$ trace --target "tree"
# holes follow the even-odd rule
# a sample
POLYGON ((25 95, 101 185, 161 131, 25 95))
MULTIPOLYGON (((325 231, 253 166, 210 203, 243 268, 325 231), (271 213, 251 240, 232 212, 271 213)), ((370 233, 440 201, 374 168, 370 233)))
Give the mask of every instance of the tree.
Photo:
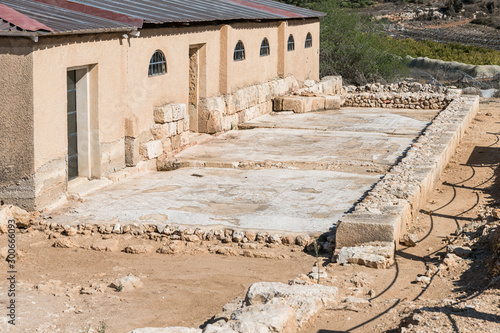
POLYGON ((387 37, 380 24, 373 22, 367 17, 363 17, 342 7, 339 0, 326 0, 309 4, 309 8, 328 13, 321 21, 321 46, 320 57, 321 63, 320 68, 321 76, 332 75, 341 75, 347 83, 364 84, 377 81, 392 81, 408 71, 405 60, 388 52, 389 46, 387 37))

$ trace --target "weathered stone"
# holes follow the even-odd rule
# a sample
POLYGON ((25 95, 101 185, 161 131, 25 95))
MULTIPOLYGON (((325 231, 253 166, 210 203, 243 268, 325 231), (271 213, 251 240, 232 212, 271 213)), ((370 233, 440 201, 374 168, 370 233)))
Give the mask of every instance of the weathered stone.
POLYGON ((110 284, 110 287, 115 289, 118 291, 122 292, 126 292, 131 291, 135 289, 142 288, 143 284, 141 280, 131 274, 127 275, 114 281, 110 284))
POLYGON ((174 327, 158 328, 146 327, 148 328, 143 328, 135 329, 129 332, 130 333, 201 333, 202 331, 203 330, 194 328, 178 327, 174 327))
POLYGON ((97 251, 110 252, 114 252, 118 251, 119 242, 115 239, 107 239, 105 240, 100 240, 96 241, 91 245, 91 249, 97 251))
POLYGON ((165 105, 165 106, 157 108, 154 109, 154 121, 157 123, 161 124, 168 123, 173 121, 173 113, 172 106, 170 105, 165 105))
POLYGON ((30 227, 33 222, 30 217, 30 214, 24 210, 16 206, 12 205, 6 205, 0 207, 0 226, 7 226, 10 219, 12 219, 15 221, 17 228, 25 229, 30 227))
POLYGON ((133 254, 138 254, 149 253, 153 251, 153 247, 150 245, 131 245, 124 248, 123 252, 133 254))
POLYGON ((255 241, 256 239, 256 234, 254 232, 250 231, 246 231, 245 233, 245 237, 251 242, 255 241))
POLYGON ((311 237, 307 235, 298 235, 296 238, 296 244, 300 246, 307 246, 311 241, 311 237))
POLYGON ((297 331, 297 323, 295 310, 289 306, 277 304, 267 304, 263 305, 259 304, 246 307, 237 310, 231 315, 231 319, 226 325, 233 329, 234 331, 244 333, 274 332, 291 333, 297 331))
POLYGON ((461 247, 461 246, 448 245, 448 252, 450 252, 462 258, 468 258, 472 253, 472 251, 470 247, 465 246, 461 247))
POLYGON ((427 276, 419 276, 414 280, 417 282, 425 284, 429 284, 431 282, 431 278, 427 276))
POLYGON ((63 234, 67 236, 76 236, 78 231, 76 227, 65 226, 63 234))
POLYGON ((246 233, 242 232, 235 231, 232 236, 232 241, 236 243, 242 242, 245 236, 245 234, 246 233))
POLYGON ((403 240, 402 238, 401 243, 407 246, 412 247, 416 246, 416 245, 418 241, 418 236, 415 234, 406 234, 403 236, 403 240))
POLYGON ((327 110, 337 110, 341 108, 342 104, 342 100, 340 96, 325 96, 325 107, 323 107, 327 110))
POLYGON ((146 157, 148 159, 153 159, 163 154, 163 146, 161 141, 159 140, 153 140, 155 141, 150 141, 142 145, 142 152, 141 150, 142 155, 146 157))
POLYGON ((301 326, 311 318, 325 306, 335 303, 337 301, 338 291, 337 287, 332 287, 320 285, 288 285, 281 283, 262 282, 251 285, 247 293, 245 300, 247 305, 264 304, 281 304, 289 306, 295 309, 298 325, 301 326))
POLYGON ((78 246, 69 239, 58 239, 53 243, 52 247, 59 248, 74 248, 78 246))
POLYGON ((337 256, 337 262, 343 264, 350 263, 363 265, 374 268, 389 268, 394 262, 394 255, 395 247, 393 242, 381 242, 379 243, 370 243, 356 247, 343 247, 337 256))

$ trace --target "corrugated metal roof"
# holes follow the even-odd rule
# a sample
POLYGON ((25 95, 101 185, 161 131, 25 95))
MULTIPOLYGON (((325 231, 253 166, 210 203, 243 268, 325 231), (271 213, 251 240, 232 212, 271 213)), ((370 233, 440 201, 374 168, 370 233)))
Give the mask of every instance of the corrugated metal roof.
POLYGON ((17 30, 15 25, 11 24, 8 22, 1 19, 0 20, 0 31, 13 31, 17 30))
MULTIPOLYGON (((97 30, 116 30, 135 29, 136 25, 128 24, 87 14, 82 12, 73 11, 58 7, 29 0, 0 0, 0 3, 5 5, 51 28, 56 33, 81 32, 97 30)), ((20 26, 26 30, 30 30, 24 27, 20 26)))
POLYGON ((323 16, 323 14, 318 12, 285 4, 270 0, 155 0, 73 0, 74 2, 85 4, 135 17, 141 18, 147 23, 194 22, 246 19, 283 19, 317 17, 323 16))
MULTIPOLYGON (((158 24, 242 20, 266 20, 304 18, 321 17, 322 13, 277 2, 272 0, 131 0, 0 0, 0 3, 39 23, 48 27, 56 34, 63 33, 76 33, 134 29, 142 27, 142 23, 158 24)), ((20 28, 29 31, 33 30, 18 24, 20 28)), ((3 28, 7 28, 4 23, 3 28)))

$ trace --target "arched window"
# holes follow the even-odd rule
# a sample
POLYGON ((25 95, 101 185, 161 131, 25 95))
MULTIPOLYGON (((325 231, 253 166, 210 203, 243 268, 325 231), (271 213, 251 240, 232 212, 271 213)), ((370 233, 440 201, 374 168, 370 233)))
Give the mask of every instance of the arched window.
POLYGON ((305 40, 305 48, 311 48, 312 46, 312 37, 311 33, 308 33, 305 40))
POLYGON ((155 51, 155 52, 151 58, 149 65, 149 69, 148 76, 152 76, 161 75, 167 73, 167 67, 166 60, 165 56, 163 52, 159 50, 155 51))
POLYGON ((295 49, 294 38, 292 34, 291 33, 288 39, 288 51, 293 51, 295 49))
POLYGON ((260 49, 260 56, 266 56, 270 55, 270 49, 269 42, 267 38, 264 38, 262 41, 260 49))
POLYGON ((245 59, 245 51, 243 42, 241 40, 237 42, 237 43, 234 50, 233 60, 236 61, 241 61, 245 59))

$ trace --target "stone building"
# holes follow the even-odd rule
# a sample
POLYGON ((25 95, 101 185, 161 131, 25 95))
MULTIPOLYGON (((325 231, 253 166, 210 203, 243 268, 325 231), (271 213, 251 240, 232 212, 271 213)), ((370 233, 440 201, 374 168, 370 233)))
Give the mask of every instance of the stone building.
POLYGON ((214 133, 237 128, 238 124, 271 111, 273 98, 287 93, 303 80, 319 80, 319 18, 324 14, 268 0, 0 0, 0 199, 4 204, 13 203, 28 209, 41 209, 64 195, 71 183, 80 179, 100 179, 120 170, 149 160, 153 169, 156 158, 177 151, 195 138, 197 133, 214 133))

